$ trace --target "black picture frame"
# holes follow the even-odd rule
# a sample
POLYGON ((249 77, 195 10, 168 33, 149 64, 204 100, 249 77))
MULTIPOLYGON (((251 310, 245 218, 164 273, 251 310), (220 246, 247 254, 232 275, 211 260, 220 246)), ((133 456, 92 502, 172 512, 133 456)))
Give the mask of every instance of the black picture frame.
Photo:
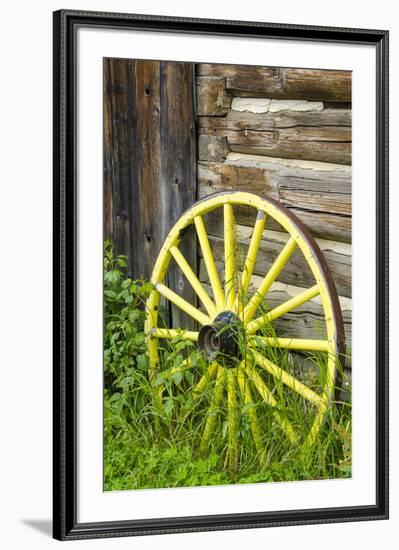
POLYGON ((54 158, 54 357, 54 415, 53 534, 55 538, 62 540, 233 529, 384 519, 388 519, 388 43, 389 33, 385 30, 375 30, 202 19, 65 10, 54 12, 54 158), (377 108, 376 131, 376 225, 377 247, 376 278, 377 282, 376 385, 377 420, 376 431, 376 505, 294 510, 274 512, 247 513, 88 523, 77 523, 77 460, 76 456, 77 388, 77 370, 76 359, 77 339, 76 318, 77 296, 76 266, 77 224, 76 143, 76 30, 81 26, 95 28, 129 29, 244 37, 250 37, 373 45, 376 49, 376 86, 377 108))

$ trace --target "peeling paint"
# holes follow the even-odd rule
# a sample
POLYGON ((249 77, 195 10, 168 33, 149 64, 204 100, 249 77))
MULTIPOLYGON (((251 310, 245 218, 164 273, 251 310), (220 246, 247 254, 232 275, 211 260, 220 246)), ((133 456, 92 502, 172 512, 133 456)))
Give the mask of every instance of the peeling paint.
POLYGON ((281 100, 266 98, 247 98, 235 97, 232 101, 231 108, 233 111, 258 113, 276 113, 282 111, 291 111, 302 112, 319 111, 323 110, 324 106, 323 102, 302 100, 281 100))
POLYGON ((269 112, 290 111, 298 111, 302 112, 309 111, 322 111, 324 107, 323 102, 319 102, 303 100, 278 100, 274 99, 270 102, 269 112))
POLYGON ((233 98, 231 106, 231 110, 236 111, 242 112, 263 113, 267 113, 271 104, 272 100, 264 98, 233 98))

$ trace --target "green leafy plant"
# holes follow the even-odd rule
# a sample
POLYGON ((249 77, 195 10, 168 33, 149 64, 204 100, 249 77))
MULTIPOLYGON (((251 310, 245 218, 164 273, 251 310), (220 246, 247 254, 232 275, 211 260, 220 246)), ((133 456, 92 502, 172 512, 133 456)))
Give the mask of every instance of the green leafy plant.
POLYGON ((106 240, 104 250, 104 366, 105 388, 107 392, 115 393, 115 388, 126 389, 132 381, 132 371, 136 369, 146 371, 148 367, 146 351, 144 329, 145 313, 144 308, 146 300, 152 288, 151 284, 143 280, 135 281, 125 276, 124 271, 127 265, 125 256, 115 256, 113 246, 110 242, 106 240))

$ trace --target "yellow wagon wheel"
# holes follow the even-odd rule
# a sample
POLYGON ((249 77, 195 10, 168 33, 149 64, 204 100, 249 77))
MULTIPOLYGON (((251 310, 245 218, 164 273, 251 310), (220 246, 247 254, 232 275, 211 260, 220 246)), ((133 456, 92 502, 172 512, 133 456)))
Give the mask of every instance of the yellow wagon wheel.
MULTIPOLYGON (((209 361, 208 369, 193 386, 193 395, 198 396, 212 381, 213 395, 202 434, 202 447, 206 448, 215 427, 215 412, 227 392, 228 453, 230 466, 235 467, 237 456, 238 393, 248 406, 250 428, 256 447, 261 445, 258 416, 253 404, 255 394, 272 409, 275 419, 293 445, 310 446, 315 440, 334 392, 337 364, 337 359, 343 354, 344 336, 342 316, 334 283, 324 258, 317 244, 301 221, 277 201, 246 192, 225 192, 215 194, 197 202, 181 217, 170 231, 161 249, 153 270, 151 281, 155 287, 147 300, 145 329, 150 361, 150 377, 159 370, 159 339, 181 339, 196 342, 209 361), (326 339, 281 338, 276 336, 258 336, 266 325, 316 297, 320 295, 326 328, 326 339), (271 360, 264 351, 266 347, 326 353, 326 371, 321 389, 317 392, 271 360), (314 285, 269 311, 262 310, 262 305, 269 290, 297 248, 301 251, 314 277, 314 285), (289 235, 288 240, 253 294, 248 292, 265 225, 270 217, 279 223, 289 235), (234 207, 243 205, 257 210, 257 216, 243 268, 238 271, 235 244, 235 225, 234 207), (279 402, 281 395, 273 385, 273 381, 288 389, 308 404, 306 409, 313 412, 308 434, 298 434, 283 411, 283 404, 279 402), (212 293, 211 297, 179 249, 182 236, 189 226, 194 226, 208 275, 212 293), (224 282, 218 273, 204 222, 204 216, 217 209, 223 209, 224 231, 224 282), (161 296, 198 322, 199 331, 188 330, 184 327, 167 328, 160 326, 158 308, 161 296), (188 302, 167 286, 164 281, 172 258, 178 265, 197 295, 200 306, 188 302), (246 343, 244 354, 239 341, 246 343)), ((157 396, 162 401, 163 387, 159 386, 157 396)), ((191 368, 187 359, 181 369, 191 368)))

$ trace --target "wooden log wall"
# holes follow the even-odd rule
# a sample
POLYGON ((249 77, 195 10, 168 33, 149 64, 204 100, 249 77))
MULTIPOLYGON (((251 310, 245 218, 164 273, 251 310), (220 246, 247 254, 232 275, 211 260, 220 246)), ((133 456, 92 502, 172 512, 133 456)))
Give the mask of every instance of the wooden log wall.
MULTIPOLYGON (((343 314, 347 344, 351 346, 351 73, 346 71, 334 71, 208 64, 197 64, 196 69, 198 153, 197 172, 199 198, 224 190, 245 190, 268 195, 280 201, 301 219, 316 239, 327 260, 337 288, 343 314)), ((278 278, 267 297, 268 305, 272 307, 291 297, 312 284, 313 278, 300 253, 296 252, 278 278)), ((277 322, 277 328, 289 336, 313 337, 323 324, 320 299, 313 299, 277 322)), ((253 282, 255 288, 281 249, 287 236, 278 224, 269 222, 254 271, 253 282)), ((254 212, 242 206, 236 210, 237 227, 237 241, 244 254, 250 239, 254 222, 254 212)), ((223 227, 221 218, 209 215, 208 226, 216 258, 223 258, 223 227)), ((200 278, 206 285, 207 279, 205 269, 200 258, 200 278)), ((223 264, 217 261, 218 268, 223 276, 223 264)))

